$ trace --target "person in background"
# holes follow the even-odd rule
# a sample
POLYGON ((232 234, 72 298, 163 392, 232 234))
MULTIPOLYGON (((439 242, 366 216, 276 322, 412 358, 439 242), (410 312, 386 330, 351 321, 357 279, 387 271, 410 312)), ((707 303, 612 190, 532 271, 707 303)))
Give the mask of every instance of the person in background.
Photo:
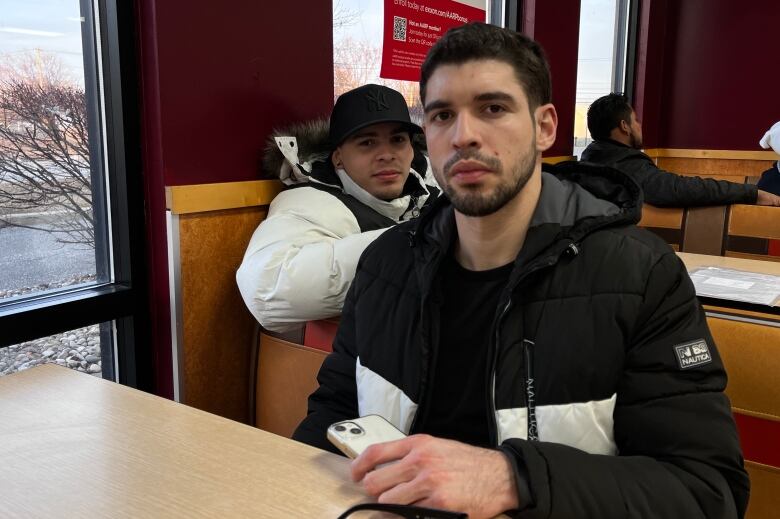
POLYGON ((613 168, 578 162, 542 166, 542 153, 556 141, 557 115, 551 100, 550 70, 540 45, 522 34, 477 22, 450 29, 430 50, 421 68, 420 95, 424 109, 424 128, 433 171, 444 192, 420 218, 391 228, 365 249, 346 300, 333 351, 324 361, 307 414, 292 438, 333 451, 325 436, 329 424, 372 414, 380 415, 410 437, 372 445, 351 463, 351 477, 381 503, 414 504, 463 512, 476 519, 496 516, 505 511, 518 518, 738 518, 746 511, 749 484, 725 387, 727 377, 685 267, 671 248, 652 233, 635 227, 641 211, 641 192, 633 180, 613 168))
MULTIPOLYGON (((780 196, 780 159, 775 164, 762 174, 757 184, 757 188, 780 196)), ((769 129, 760 141, 760 146, 765 149, 771 148, 780 156, 780 122, 777 122, 769 129)))
POLYGON ((286 332, 306 321, 339 315, 361 253, 375 239, 392 226, 415 217, 440 191, 424 181, 429 162, 413 142, 414 136, 423 130, 411 121, 406 101, 398 91, 379 85, 366 85, 340 95, 332 111, 328 127, 324 121, 307 123, 276 132, 266 154, 264 165, 290 187, 275 197, 270 206, 267 218, 259 225, 251 239, 236 278, 240 292, 247 307, 264 328, 276 332, 286 332))
POLYGON ((760 189, 754 185, 676 174, 658 168, 650 157, 642 152, 642 128, 633 109, 623 95, 612 93, 596 100, 590 105, 587 115, 588 128, 594 140, 582 153, 581 160, 613 167, 627 174, 639 184, 644 194, 644 202, 661 207, 683 207, 736 204, 752 204, 772 206, 780 206, 780 197, 760 189))

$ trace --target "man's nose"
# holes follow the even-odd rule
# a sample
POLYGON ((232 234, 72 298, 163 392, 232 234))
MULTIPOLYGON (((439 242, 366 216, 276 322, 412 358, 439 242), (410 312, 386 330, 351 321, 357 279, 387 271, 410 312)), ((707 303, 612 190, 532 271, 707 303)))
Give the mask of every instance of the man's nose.
POLYGON ((395 159, 395 151, 391 143, 385 142, 380 145, 378 150, 377 159, 381 161, 389 161, 395 159))
POLYGON ((481 141, 475 124, 476 122, 470 114, 459 114, 453 127, 452 142, 453 147, 458 148, 480 147, 481 141))

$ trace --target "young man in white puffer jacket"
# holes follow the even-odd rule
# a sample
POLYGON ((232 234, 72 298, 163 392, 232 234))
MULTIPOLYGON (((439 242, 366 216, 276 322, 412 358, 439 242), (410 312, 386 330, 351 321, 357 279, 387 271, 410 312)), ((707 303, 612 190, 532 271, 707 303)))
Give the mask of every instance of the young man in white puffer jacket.
POLYGON ((402 95, 393 89, 377 85, 366 85, 340 95, 331 115, 329 129, 324 121, 305 124, 275 134, 265 158, 265 167, 290 187, 278 195, 271 204, 268 215, 255 231, 236 276, 240 292, 248 308, 265 329, 277 332, 290 331, 306 321, 320 319, 340 314, 346 294, 354 276, 358 260, 364 249, 389 227, 418 216, 421 209, 439 193, 429 172, 427 159, 413 142, 422 129, 411 122, 407 105, 402 95))

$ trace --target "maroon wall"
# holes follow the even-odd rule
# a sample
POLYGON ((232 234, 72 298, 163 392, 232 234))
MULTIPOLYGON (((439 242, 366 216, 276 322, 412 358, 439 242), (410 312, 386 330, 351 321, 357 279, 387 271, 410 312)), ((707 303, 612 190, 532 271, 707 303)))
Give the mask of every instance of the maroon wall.
POLYGON ((551 149, 545 152, 545 156, 569 156, 573 154, 574 128, 574 117, 576 97, 577 68, 580 16, 580 0, 557 0, 553 2, 545 0, 524 0, 523 5, 522 31, 539 42, 545 49, 551 68, 553 99, 559 118, 559 122, 556 141, 551 149))
MULTIPOLYGON (((777 23, 780 19, 780 2, 773 0, 754 0, 750 2, 736 2, 732 0, 688 0, 684 1, 644 0, 643 12, 650 22, 645 50, 649 54, 648 65, 643 78, 638 74, 637 78, 646 88, 644 103, 644 124, 646 147, 709 149, 759 150, 759 138, 780 116, 780 69, 776 52, 778 48, 777 23)), ((640 43, 640 62, 643 50, 640 43)))
POLYGON ((333 100, 331 1, 307 2, 305 8, 295 2, 234 2, 226 4, 205 0, 174 2, 163 0, 138 0, 137 10, 143 129, 143 152, 151 287, 150 301, 155 349, 157 353, 158 393, 171 396, 170 319, 168 288, 164 186, 257 179, 260 150, 272 127, 329 113, 333 100))

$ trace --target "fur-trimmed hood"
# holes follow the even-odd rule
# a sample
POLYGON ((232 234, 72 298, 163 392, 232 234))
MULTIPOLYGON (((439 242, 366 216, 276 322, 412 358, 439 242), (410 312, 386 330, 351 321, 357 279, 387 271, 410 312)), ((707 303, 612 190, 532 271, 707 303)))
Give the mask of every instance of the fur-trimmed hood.
MULTIPOLYGON (((318 168, 333 169, 329 160, 333 147, 329 140, 329 119, 321 118, 274 129, 265 146, 262 163, 263 171, 266 175, 278 178, 287 185, 293 185, 308 182, 316 164, 318 168)), ((435 185, 427 158, 424 137, 416 135, 411 139, 415 154, 411 167, 430 185, 435 185)))

